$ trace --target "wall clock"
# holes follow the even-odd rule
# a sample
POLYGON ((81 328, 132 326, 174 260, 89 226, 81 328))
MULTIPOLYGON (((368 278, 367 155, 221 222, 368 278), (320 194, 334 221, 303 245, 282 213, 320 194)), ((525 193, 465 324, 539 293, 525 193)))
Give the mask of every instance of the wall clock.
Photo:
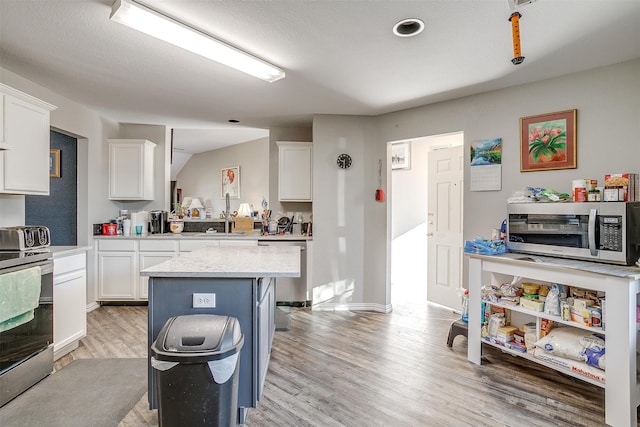
POLYGON ((343 153, 338 155, 337 160, 337 165, 342 169, 347 169, 351 167, 352 165, 352 159, 350 155, 345 153, 343 153))

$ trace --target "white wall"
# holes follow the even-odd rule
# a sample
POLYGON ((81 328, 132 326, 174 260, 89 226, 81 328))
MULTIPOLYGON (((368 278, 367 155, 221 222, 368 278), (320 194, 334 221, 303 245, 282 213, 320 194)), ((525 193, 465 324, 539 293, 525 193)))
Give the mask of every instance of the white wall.
POLYGON ((257 140, 193 155, 177 175, 177 188, 182 189, 182 197, 198 197, 207 208, 212 208, 214 218, 218 218, 222 211, 226 209, 225 200, 222 196, 221 170, 230 167, 240 166, 240 199, 230 199, 231 212, 238 209, 240 203, 248 203, 253 204, 255 210, 261 211, 261 203, 263 196, 269 201, 269 176, 270 172, 269 157, 269 138, 262 138, 257 140))
MULTIPOLYGON (((505 217, 507 197, 515 190, 528 186, 541 186, 563 191, 570 190, 572 178, 598 178, 601 182, 604 174, 610 172, 639 172, 640 136, 640 58, 632 61, 557 78, 393 113, 374 118, 327 116, 315 116, 314 121, 314 242, 316 249, 314 259, 314 286, 323 290, 330 284, 353 283, 353 290, 343 300, 355 307, 370 304, 389 307, 389 276, 379 268, 388 265, 389 243, 376 237, 391 234, 390 209, 381 213, 381 205, 371 201, 377 172, 371 161, 385 151, 388 142, 462 131, 465 139, 465 153, 469 150, 470 141, 493 137, 503 137, 503 190, 494 192, 470 192, 468 179, 469 165, 465 163, 464 238, 487 234, 505 217), (577 108, 577 169, 520 173, 519 118, 526 116, 577 108), (330 168, 333 158, 344 147, 352 148, 357 158, 365 156, 365 168, 355 168, 349 179, 341 179, 337 171, 330 168), (331 224, 345 214, 346 223, 331 224), (362 128, 366 125, 375 130, 369 134, 362 128)), ((392 203, 393 194, 389 194, 386 205, 392 203)), ((388 186, 385 178, 383 188, 388 186)))

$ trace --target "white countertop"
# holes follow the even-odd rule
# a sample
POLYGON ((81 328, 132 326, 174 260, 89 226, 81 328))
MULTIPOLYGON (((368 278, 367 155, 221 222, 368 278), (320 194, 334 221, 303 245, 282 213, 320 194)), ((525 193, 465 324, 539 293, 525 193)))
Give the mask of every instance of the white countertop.
POLYGON ((123 240, 158 239, 191 239, 204 240, 208 239, 213 240, 239 240, 284 241, 310 241, 313 237, 298 234, 286 235, 263 235, 258 232, 246 233, 216 233, 194 232, 184 232, 180 233, 166 233, 160 234, 132 235, 126 236, 120 235, 116 236, 100 235, 95 235, 93 239, 119 239, 123 240))
POLYGON ((300 277, 300 247, 294 246, 252 246, 250 247, 208 247, 191 252, 150 267, 141 271, 140 276, 161 277, 206 277, 213 278, 217 277, 240 278, 273 277, 300 277))
POLYGON ((73 255, 80 253, 85 252, 91 249, 91 246, 49 246, 49 250, 52 254, 54 259, 73 255))
POLYGON ((508 253, 497 255, 481 255, 469 253, 464 253, 471 257, 475 257, 487 259, 496 259, 507 260, 511 262, 516 262, 529 263, 533 262, 555 267, 572 269, 611 276, 632 279, 640 279, 640 268, 636 266, 626 266, 587 261, 569 259, 519 253, 508 253))

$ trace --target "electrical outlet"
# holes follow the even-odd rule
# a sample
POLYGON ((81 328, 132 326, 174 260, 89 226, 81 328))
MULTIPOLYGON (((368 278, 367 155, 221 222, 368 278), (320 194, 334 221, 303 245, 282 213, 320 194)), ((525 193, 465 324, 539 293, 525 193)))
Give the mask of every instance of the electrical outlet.
POLYGON ((216 308, 216 293, 193 293, 193 299, 192 308, 216 308))

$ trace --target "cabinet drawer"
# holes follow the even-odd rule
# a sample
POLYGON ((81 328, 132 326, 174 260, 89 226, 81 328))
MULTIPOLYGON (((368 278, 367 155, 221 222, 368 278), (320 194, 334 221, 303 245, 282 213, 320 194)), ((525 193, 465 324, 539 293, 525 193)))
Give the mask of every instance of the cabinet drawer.
POLYGON ((102 239, 97 241, 98 250, 103 251, 132 251, 136 250, 136 241, 132 240, 112 240, 102 239))
POLYGON ((81 253, 73 255, 54 259, 54 276, 65 273, 86 268, 86 253, 81 253))
POLYGON ((187 252, 192 251, 206 247, 211 246, 219 246, 219 241, 215 240, 179 240, 179 248, 180 252, 187 252))
POLYGON ((149 240, 140 240, 139 245, 139 251, 176 251, 176 240, 152 239, 149 240))

